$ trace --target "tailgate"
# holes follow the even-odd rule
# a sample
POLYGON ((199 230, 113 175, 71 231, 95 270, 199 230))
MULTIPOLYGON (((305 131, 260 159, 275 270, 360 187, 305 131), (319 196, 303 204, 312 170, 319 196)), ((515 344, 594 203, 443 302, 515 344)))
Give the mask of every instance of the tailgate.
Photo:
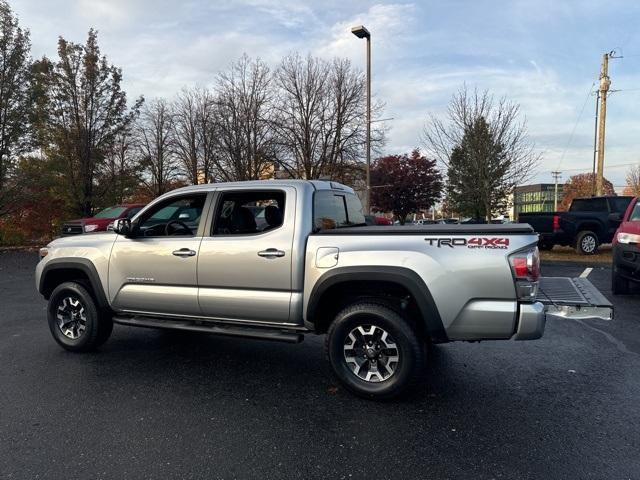
POLYGON ((536 300, 544 304, 547 315, 574 319, 593 318, 608 320, 613 320, 613 305, 606 298, 587 278, 549 277, 541 277, 539 281, 539 288, 536 300))

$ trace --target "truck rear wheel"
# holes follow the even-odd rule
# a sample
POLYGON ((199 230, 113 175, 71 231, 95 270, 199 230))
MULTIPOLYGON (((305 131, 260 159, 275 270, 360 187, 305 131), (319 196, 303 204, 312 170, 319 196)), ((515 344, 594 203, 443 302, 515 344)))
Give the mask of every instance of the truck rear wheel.
POLYGON ((113 327, 112 319, 107 315, 99 310, 92 296, 84 286, 75 282, 65 282, 56 287, 51 294, 48 305, 48 322, 50 330, 56 342, 64 348, 71 351, 87 351, 95 348, 106 341, 110 335, 113 327))
POLYGON ((585 255, 592 255, 596 253, 598 249, 599 243, 598 237, 594 232, 590 231, 582 231, 577 235, 576 246, 576 250, 578 254, 585 255))
POLYGON ((336 317, 329 329, 326 339, 326 352, 334 372, 342 385, 357 395, 373 399, 388 399, 398 396, 420 380, 425 361, 425 343, 419 339, 414 328, 394 310, 386 306, 367 302, 359 302, 346 307, 336 317))

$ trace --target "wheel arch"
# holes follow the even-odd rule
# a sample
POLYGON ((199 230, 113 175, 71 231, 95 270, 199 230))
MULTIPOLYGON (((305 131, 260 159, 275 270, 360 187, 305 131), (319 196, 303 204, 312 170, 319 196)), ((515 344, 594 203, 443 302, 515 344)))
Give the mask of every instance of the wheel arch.
POLYGON ((319 333, 325 333, 338 311, 333 312, 341 307, 340 301, 348 298, 367 297, 367 292, 371 291, 370 297, 381 292, 381 287, 394 289, 390 293, 397 293, 404 292, 408 293, 415 304, 418 316, 419 326, 430 340, 435 343, 447 342, 448 338, 435 302, 427 286, 417 273, 407 268, 390 266, 361 266, 357 267, 341 267, 330 270, 321 276, 315 284, 311 292, 305 312, 305 324, 319 333), (349 287, 358 285, 358 292, 350 296, 348 292, 341 291, 341 287, 349 287))
POLYGON ((51 259, 44 267, 40 279, 38 287, 39 291, 47 300, 55 288, 62 283, 68 281, 78 281, 86 283, 100 308, 108 308, 109 306, 100 278, 95 267, 91 261, 83 258, 66 259, 51 259))
POLYGON ((577 242, 578 236, 582 233, 588 231, 593 232, 596 236, 599 243, 603 243, 603 239, 605 231, 605 229, 603 225, 596 221, 584 221, 577 225, 575 237, 577 242))

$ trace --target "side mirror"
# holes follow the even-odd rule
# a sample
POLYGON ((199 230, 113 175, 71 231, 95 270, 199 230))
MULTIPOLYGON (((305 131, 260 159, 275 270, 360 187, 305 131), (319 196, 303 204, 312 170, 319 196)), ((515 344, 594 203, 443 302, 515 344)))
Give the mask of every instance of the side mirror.
POLYGON ((131 220, 127 218, 122 218, 114 220, 113 225, 113 231, 118 234, 125 236, 129 236, 132 231, 131 224, 131 220))
POLYGON ((608 217, 609 220, 615 222, 622 222, 623 217, 621 213, 615 212, 614 213, 610 213, 608 217))

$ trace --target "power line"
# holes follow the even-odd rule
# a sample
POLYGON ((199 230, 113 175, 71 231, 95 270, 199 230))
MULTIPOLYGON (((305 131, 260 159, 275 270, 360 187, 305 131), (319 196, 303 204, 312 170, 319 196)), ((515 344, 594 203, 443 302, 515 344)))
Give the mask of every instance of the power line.
POLYGON ((575 132, 584 112, 587 103, 592 92, 596 82, 594 81, 590 87, 577 119, 574 125, 571 133, 567 143, 558 163, 557 168, 559 169, 571 143, 573 140, 575 132))
MULTIPOLYGON (((631 166, 638 165, 640 162, 630 162, 632 163, 619 164, 611 165, 607 165, 607 169, 631 166)), ((564 169, 564 171, 587 171, 591 169, 583 168, 572 168, 570 169, 564 169)))

